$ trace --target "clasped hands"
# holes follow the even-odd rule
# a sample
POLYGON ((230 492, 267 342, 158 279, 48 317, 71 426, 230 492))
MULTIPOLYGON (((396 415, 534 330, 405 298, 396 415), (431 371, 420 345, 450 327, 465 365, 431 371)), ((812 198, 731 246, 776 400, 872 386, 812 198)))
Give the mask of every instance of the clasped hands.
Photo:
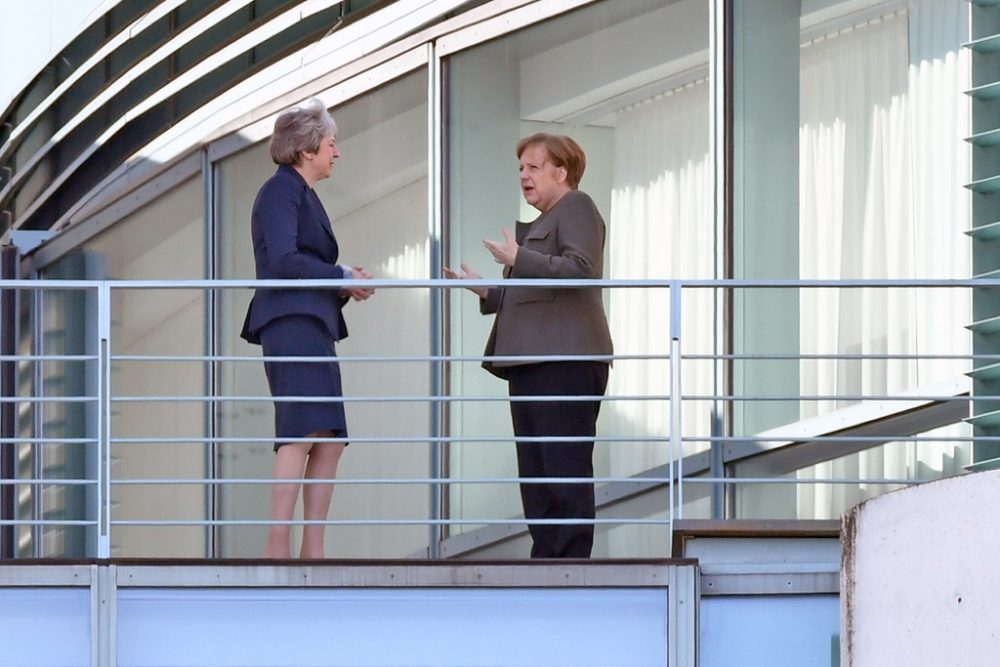
MULTIPOLYGON (((355 287, 346 287, 341 290, 342 294, 357 301, 362 301, 368 299, 374 292, 375 288, 355 287)), ((352 279, 372 279, 373 275, 360 266, 352 266, 352 270, 353 274, 352 279)))
MULTIPOLYGON (((499 242, 488 239, 483 240, 483 244, 497 263, 513 267, 519 247, 507 228, 505 226, 502 230, 504 238, 504 242, 499 242)), ((453 279, 481 279, 480 275, 463 262, 460 264, 462 275, 447 267, 443 267, 443 273, 446 278, 453 279)), ((482 287, 469 287, 468 289, 484 300, 487 295, 487 289, 482 287)))

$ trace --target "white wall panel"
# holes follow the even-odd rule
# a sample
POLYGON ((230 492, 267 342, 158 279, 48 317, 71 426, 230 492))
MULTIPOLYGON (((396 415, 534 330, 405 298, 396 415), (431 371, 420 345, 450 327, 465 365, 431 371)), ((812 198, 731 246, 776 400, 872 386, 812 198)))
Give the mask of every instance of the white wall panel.
POLYGON ((78 667, 91 664, 91 597, 89 588, 0 588, 0 665, 23 667, 78 667))
MULTIPOLYGON (((839 636, 839 605, 837 595, 775 595, 771 596, 728 596, 706 597, 701 601, 700 632, 700 667, 773 667, 777 665, 793 665, 797 667, 834 667, 835 646, 839 636)), ((891 661, 883 664, 922 664, 891 661)))
POLYGON ((520 667, 604 667, 621 664, 637 667, 666 665, 667 595, 663 589, 374 589, 332 589, 178 590, 156 589, 120 589, 118 604, 118 665, 131 667, 160 666, 305 667, 520 667))

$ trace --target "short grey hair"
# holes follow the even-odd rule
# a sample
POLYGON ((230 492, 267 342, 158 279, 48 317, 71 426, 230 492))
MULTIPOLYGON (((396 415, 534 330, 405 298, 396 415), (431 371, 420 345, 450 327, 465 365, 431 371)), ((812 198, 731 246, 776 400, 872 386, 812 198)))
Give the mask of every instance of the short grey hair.
POLYGON ((299 106, 294 107, 280 114, 276 120, 270 146, 270 153, 274 163, 294 166, 300 164, 302 151, 317 152, 324 137, 328 135, 335 136, 337 131, 336 123, 321 100, 313 98, 299 106))

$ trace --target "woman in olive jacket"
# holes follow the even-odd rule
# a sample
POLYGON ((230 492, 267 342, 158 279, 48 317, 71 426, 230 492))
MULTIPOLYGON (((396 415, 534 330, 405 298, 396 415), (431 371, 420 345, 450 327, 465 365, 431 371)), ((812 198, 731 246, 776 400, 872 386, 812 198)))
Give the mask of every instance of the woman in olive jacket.
MULTIPOLYGON (((608 379, 612 343, 599 288, 553 288, 503 287, 472 289, 480 298, 481 312, 497 315, 484 353, 488 357, 556 355, 605 356, 609 359, 548 361, 487 358, 483 365, 486 370, 508 381, 513 428, 516 437, 567 437, 573 440, 517 441, 516 448, 520 478, 593 478, 593 439, 600 407, 608 379), (589 397, 578 401, 523 400, 533 396, 578 396, 589 397)), ((541 213, 532 223, 517 223, 514 239, 505 227, 503 242, 484 240, 484 245, 498 263, 504 265, 504 278, 601 279, 606 226, 590 196, 577 189, 585 168, 585 153, 575 141, 565 136, 540 133, 522 139, 517 146, 521 190, 526 201, 541 213)), ((520 489, 526 520, 595 518, 594 483, 522 483, 520 489)), ((593 543, 594 524, 530 524, 532 558, 590 558, 593 543)), ((481 277, 462 262, 462 278, 481 277)), ((445 268, 446 277, 459 278, 458 272, 445 268)))

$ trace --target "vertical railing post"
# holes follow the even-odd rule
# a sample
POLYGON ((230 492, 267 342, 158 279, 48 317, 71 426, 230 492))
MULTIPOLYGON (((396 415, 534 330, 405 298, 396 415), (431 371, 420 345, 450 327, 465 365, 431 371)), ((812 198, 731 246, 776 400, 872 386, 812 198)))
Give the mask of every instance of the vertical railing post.
POLYGON ((109 281, 96 282, 97 294, 97 325, 98 329, 97 342, 97 390, 99 417, 97 423, 98 463, 97 521, 98 525, 97 556, 103 558, 110 558, 111 538, 110 534, 111 480, 110 424, 111 420, 110 397, 111 359, 111 290, 109 281))
MULTIPOLYGON (((31 320, 30 325, 31 353, 37 355, 45 354, 48 349, 44 334, 47 292, 44 288, 31 291, 31 320)), ((37 480, 43 479, 45 474, 41 444, 37 441, 30 444, 31 478, 37 480)), ((46 393, 45 373, 42 363, 32 363, 31 390, 32 396, 41 397, 46 393)), ((44 556, 44 537, 45 526, 36 524, 31 529, 32 558, 40 558, 44 556)), ((30 432, 34 435, 42 434, 46 431, 43 406, 35 406, 32 410, 30 432)), ((36 492, 31 494, 31 518, 42 519, 45 514, 45 505, 42 494, 36 492)))
MULTIPOLYGON (((16 396, 17 363, 12 358, 17 352, 17 292, 13 289, 2 289, 0 293, 0 321, 2 325, 0 332, 0 354, 9 358, 0 362, 0 395, 7 400, 16 396)), ((0 444, 0 480, 11 481, 17 478, 15 445, 13 439, 16 435, 16 403, 3 401, 0 405, 0 437, 11 441, 0 444)), ((17 277, 18 249, 12 245, 4 245, 0 251, 0 279, 13 279, 17 277)), ((0 520, 13 521, 16 517, 16 486, 7 484, 0 487, 0 520)), ((0 559, 12 559, 16 553, 16 533, 14 524, 5 524, 0 529, 0 559)))
MULTIPOLYGON (((429 153, 428 178, 428 228, 430 243, 430 275, 432 279, 440 278, 442 269, 442 222, 441 189, 443 161, 440 133, 441 121, 441 61, 433 43, 428 46, 428 147, 429 153)), ((431 400, 429 429, 432 439, 429 444, 429 472, 431 480, 441 479, 444 469, 440 436, 445 432, 444 403, 440 399, 444 390, 443 366, 440 357, 443 349, 442 330, 444 295, 441 288, 430 287, 430 353, 434 358, 429 365, 429 380, 431 400)), ((435 560, 440 557, 440 545, 443 535, 443 528, 440 522, 444 498, 440 482, 432 481, 429 490, 428 558, 435 560)))
MULTIPOLYGON (((724 433, 721 412, 716 406, 713 410, 711 418, 710 467, 709 475, 717 480, 722 479, 725 475, 722 435, 724 433)), ((711 486, 711 519, 725 519, 725 487, 722 481, 714 481, 711 486)))
POLYGON ((670 282, 670 452, 670 529, 672 535, 675 513, 678 518, 683 518, 683 503, 682 480, 683 476, 682 457, 681 352, 681 283, 675 280, 670 282), (677 507, 675 508, 674 480, 677 479, 677 507), (676 459, 676 471, 674 464, 676 459))
MULTIPOLYGON (((218 236, 215 200, 215 172, 207 150, 202 150, 203 209, 205 213, 204 240, 205 244, 204 273, 210 279, 218 279, 218 269, 217 264, 218 250, 216 241, 218 236)), ((203 418, 204 432, 210 439, 204 447, 205 478, 214 481, 220 477, 219 455, 220 448, 215 439, 219 434, 219 412, 217 403, 207 402, 204 407, 203 418)), ((208 483, 205 487, 205 516, 209 523, 205 527, 205 555, 209 558, 219 557, 219 546, 221 542, 221 527, 215 522, 218 518, 221 501, 218 483, 208 483)), ((204 354, 215 358, 219 351, 218 324, 220 320, 220 299, 218 290, 214 288, 203 289, 205 328, 204 354)), ((203 366, 203 379, 206 395, 215 397, 221 395, 219 378, 220 362, 214 359, 203 366)))

